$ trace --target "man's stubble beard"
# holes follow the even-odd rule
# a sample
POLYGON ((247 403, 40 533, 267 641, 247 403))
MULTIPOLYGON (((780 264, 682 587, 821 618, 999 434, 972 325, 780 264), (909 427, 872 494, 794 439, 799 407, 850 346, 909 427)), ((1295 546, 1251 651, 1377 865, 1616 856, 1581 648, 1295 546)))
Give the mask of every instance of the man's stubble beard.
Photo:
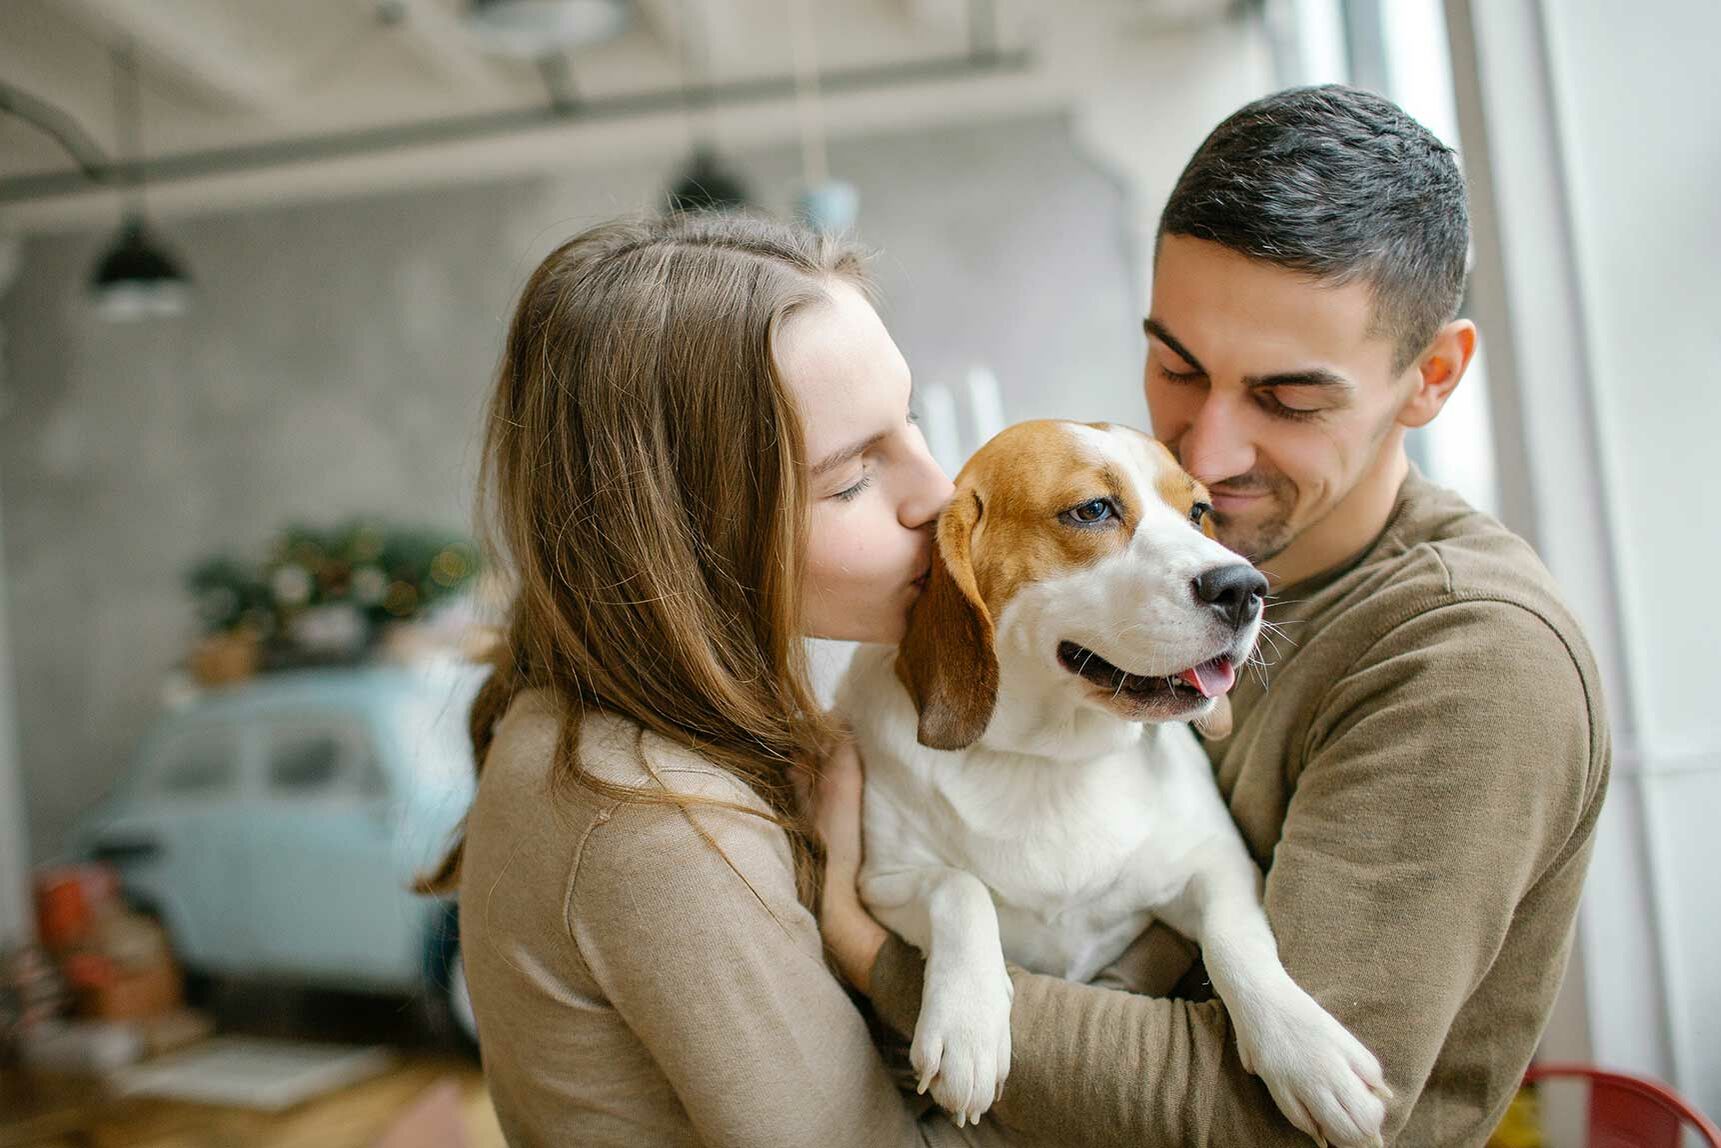
MULTIPOLYGON (((1353 493, 1367 472, 1367 468, 1351 478, 1342 492, 1328 502, 1324 510, 1299 526, 1293 526, 1292 519, 1299 504, 1299 491, 1295 483, 1281 473, 1247 476, 1243 491, 1261 491, 1269 505, 1264 518, 1253 522, 1240 522, 1215 509, 1213 517, 1216 535, 1221 543, 1259 566, 1278 556, 1304 532, 1329 515, 1353 493)), ((1396 424, 1395 411, 1385 417, 1373 437, 1370 456, 1377 461, 1388 435, 1396 424)))
POLYGON ((1221 544, 1241 555, 1257 566, 1274 558, 1292 543, 1296 536, 1290 521, 1297 503, 1296 487, 1282 475, 1256 478, 1250 485, 1262 487, 1267 505, 1264 517, 1241 521, 1227 513, 1215 510, 1213 516, 1215 532, 1221 544))

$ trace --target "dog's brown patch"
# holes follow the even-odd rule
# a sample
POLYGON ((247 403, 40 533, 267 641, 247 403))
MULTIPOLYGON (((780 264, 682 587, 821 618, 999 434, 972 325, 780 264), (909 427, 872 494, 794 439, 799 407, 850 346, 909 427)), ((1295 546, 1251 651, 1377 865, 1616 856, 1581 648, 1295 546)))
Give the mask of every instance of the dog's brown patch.
MULTIPOLYGON (((1182 469, 1168 448, 1156 440, 1148 440, 1159 464, 1156 477, 1156 488, 1161 498, 1184 515, 1189 516, 1197 502, 1210 502, 1212 496, 1202 484, 1182 469)), ((1208 538, 1217 540, 1211 512, 1201 520, 1200 529, 1208 538)))
POLYGON ((995 616, 1023 585, 1096 562, 1127 547, 1141 516, 1141 500, 1145 495, 1114 462, 1077 431, 1078 424, 1036 420, 1010 427, 979 450, 957 478, 958 491, 968 488, 978 493, 988 509, 978 529, 974 547, 975 581, 983 600, 995 616), (1081 529, 1060 521, 1058 515, 1096 498, 1108 498, 1117 506, 1118 518, 1102 526, 1081 529))
POLYGON ((971 551, 973 532, 986 507, 976 491, 960 487, 938 522, 936 552, 926 587, 912 608, 894 670, 914 701, 919 719, 917 739, 930 748, 952 750, 967 747, 983 734, 996 702, 998 666, 994 650, 992 616, 976 586, 971 551))

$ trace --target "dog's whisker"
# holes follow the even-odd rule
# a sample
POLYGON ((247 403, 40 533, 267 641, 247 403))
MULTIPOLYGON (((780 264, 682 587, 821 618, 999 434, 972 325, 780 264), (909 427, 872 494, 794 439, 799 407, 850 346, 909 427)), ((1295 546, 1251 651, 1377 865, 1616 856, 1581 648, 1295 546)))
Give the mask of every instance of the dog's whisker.
POLYGON ((1294 638, 1287 634, 1280 624, 1264 621, 1260 632, 1262 636, 1267 638, 1277 653, 1277 640, 1281 639, 1288 643, 1294 648, 1297 644, 1294 638))

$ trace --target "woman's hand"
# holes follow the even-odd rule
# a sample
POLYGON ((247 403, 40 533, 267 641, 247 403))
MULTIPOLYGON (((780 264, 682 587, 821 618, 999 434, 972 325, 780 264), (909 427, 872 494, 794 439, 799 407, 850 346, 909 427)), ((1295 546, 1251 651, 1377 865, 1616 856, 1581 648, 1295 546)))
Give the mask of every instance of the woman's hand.
POLYGON ((870 970, 888 934, 861 904, 857 886, 863 853, 862 830, 863 767, 858 752, 851 741, 845 741, 827 758, 817 780, 810 786, 803 783, 800 790, 827 856, 819 917, 821 934, 831 958, 846 979, 862 993, 869 991, 870 970))

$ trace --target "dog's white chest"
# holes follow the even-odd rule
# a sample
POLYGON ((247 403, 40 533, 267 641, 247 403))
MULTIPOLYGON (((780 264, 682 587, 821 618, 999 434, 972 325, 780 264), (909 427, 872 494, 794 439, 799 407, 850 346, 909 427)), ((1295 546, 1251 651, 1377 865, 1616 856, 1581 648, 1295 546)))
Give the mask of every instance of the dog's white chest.
MULTIPOLYGON (((867 769, 865 809, 866 869, 868 875, 941 866, 976 876, 992 892, 1005 957, 1036 971, 1084 981, 1109 963, 1150 923, 1153 907, 1176 895, 1188 879, 1187 854, 1212 831, 1201 801, 1187 795, 1213 786, 1204 755, 1185 726, 1146 727, 1142 739, 1095 760, 1064 762, 975 748, 953 753, 924 749, 915 742, 912 707, 905 696, 889 701, 880 694, 901 692, 894 680, 872 674, 863 687, 872 699, 850 711, 867 769)), ((872 906, 882 922, 917 945, 926 946, 924 915, 915 907, 872 906)))

